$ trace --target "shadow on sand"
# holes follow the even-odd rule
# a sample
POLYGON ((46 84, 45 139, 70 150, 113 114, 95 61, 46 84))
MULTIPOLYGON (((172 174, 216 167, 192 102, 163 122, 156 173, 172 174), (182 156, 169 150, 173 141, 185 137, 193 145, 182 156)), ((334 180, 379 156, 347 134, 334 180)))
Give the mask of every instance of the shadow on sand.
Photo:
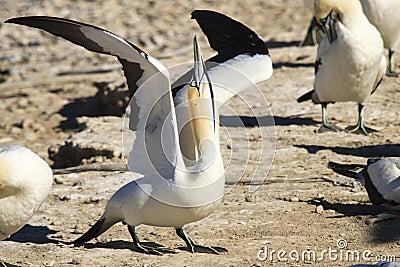
POLYGON ((7 240, 16 242, 21 243, 27 243, 27 242, 31 243, 40 244, 55 243, 59 243, 59 241, 52 239, 48 238, 48 235, 57 233, 57 231, 51 230, 46 226, 33 226, 29 224, 27 224, 17 232, 10 236, 7 240))
MULTIPOLYGON (((356 217, 361 216, 371 216, 375 217, 379 214, 388 211, 384 207, 368 204, 353 204, 331 203, 323 199, 311 199, 313 200, 304 201, 309 204, 316 205, 322 205, 325 210, 335 210, 339 215, 327 217, 328 218, 356 217)), ((372 230, 367 237, 369 241, 376 244, 383 243, 398 242, 400 239, 400 217, 390 220, 384 220, 380 221, 372 222, 372 230)))
POLYGON ((315 154, 319 151, 324 150, 330 150, 336 154, 345 155, 350 155, 369 158, 372 157, 400 157, 400 144, 384 144, 382 145, 375 145, 363 146, 355 148, 349 147, 339 147, 341 146, 334 147, 314 145, 295 145, 295 147, 302 148, 306 149, 310 154, 315 154))

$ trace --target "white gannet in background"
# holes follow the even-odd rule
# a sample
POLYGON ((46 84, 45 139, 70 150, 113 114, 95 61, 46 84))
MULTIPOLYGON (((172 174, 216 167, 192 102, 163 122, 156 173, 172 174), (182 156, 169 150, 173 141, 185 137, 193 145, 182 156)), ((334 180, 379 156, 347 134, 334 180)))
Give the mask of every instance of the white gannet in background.
POLYGON ((400 158, 391 157, 381 159, 377 158, 372 158, 368 159, 367 165, 351 164, 342 164, 331 162, 327 165, 336 172, 349 177, 360 179, 361 183, 363 183, 367 191, 370 201, 375 205, 382 205, 388 208, 400 210, 400 158))
MULTIPOLYGON (((272 64, 266 44, 256 33, 237 21, 216 12, 204 10, 196 10, 192 14, 206 35, 212 48, 217 51, 217 55, 206 61, 207 69, 199 62, 200 56, 195 41, 195 66, 193 70, 177 80, 171 88, 168 72, 163 65, 133 44, 114 34, 98 27, 66 19, 40 16, 8 19, 6 22, 36 27, 62 37, 91 51, 116 56, 122 65, 132 99, 130 103, 129 128, 136 132, 136 138, 129 158, 128 167, 132 172, 141 173, 144 177, 121 188, 110 200, 102 217, 88 232, 73 242, 77 244, 83 243, 101 234, 114 224, 120 221, 126 222, 130 233, 138 250, 149 253, 160 253, 173 250, 165 248, 149 248, 141 245, 136 235, 134 227, 140 224, 175 227, 177 233, 186 243, 190 251, 195 252, 201 247, 193 242, 181 229, 185 224, 202 219, 210 213, 223 196, 224 188, 224 170, 219 149, 217 114, 217 108, 236 93, 258 82, 268 79, 272 74, 272 64), (197 119, 204 113, 209 119, 197 119), (209 83, 199 86, 201 80, 209 83), (198 102, 192 102, 196 97, 198 102), (190 84, 191 74, 193 78, 190 84)), ((210 251, 217 253, 219 249, 207 247, 210 251)))
POLYGON ((360 0, 365 14, 371 23, 378 29, 381 34, 382 38, 384 42, 384 46, 389 50, 389 61, 387 67, 387 76, 397 76, 400 74, 394 71, 395 65, 394 56, 395 50, 399 48, 400 40, 400 27, 399 29, 400 21, 400 1, 396 0, 360 0))
MULTIPOLYGON (((229 17, 214 11, 204 10, 194 10, 191 15, 197 22, 206 36, 211 46, 218 54, 206 61, 207 67, 211 81, 214 83, 216 104, 218 108, 229 99, 241 91, 259 82, 269 79, 273 72, 272 64, 268 49, 259 35, 241 23, 229 17)), ((139 86, 154 74, 154 65, 161 65, 158 61, 133 44, 115 34, 95 26, 62 18, 42 16, 9 18, 5 23, 13 23, 42 29, 57 36, 62 37, 90 51, 116 56, 122 65, 131 96, 133 96, 139 86)), ((187 164, 193 163, 195 156, 193 141, 187 111, 184 107, 187 96, 181 89, 187 84, 192 75, 190 71, 172 83, 172 92, 175 105, 183 107, 176 110, 178 121, 179 136, 181 144, 181 149, 187 164)), ((137 117, 138 109, 133 101, 132 112, 132 125, 136 124, 134 117, 137 117)))
POLYGON ((31 218, 35 212, 46 198, 51 188, 53 179, 52 170, 44 160, 27 148, 17 145, 8 145, 0 149, 0 240, 4 240, 24 226, 31 218))
POLYGON ((327 103, 352 101, 358 103, 358 123, 353 127, 349 127, 346 131, 368 134, 367 127, 364 126, 364 103, 367 99, 377 88, 384 75, 386 66, 386 60, 384 54, 383 42, 379 32, 368 20, 364 14, 361 5, 359 1, 319 0, 315 0, 315 16, 320 20, 323 25, 326 35, 319 45, 317 54, 314 86, 313 90, 298 98, 297 102, 301 102, 312 99, 313 102, 321 104, 322 108, 322 125, 316 129, 318 133, 327 130, 339 131, 334 125, 328 124, 326 114, 327 103))
MULTIPOLYGON (((313 16, 308 29, 306 35, 302 41, 300 41, 299 45, 300 47, 307 46, 312 46, 318 44, 322 39, 324 35, 323 31, 321 27, 321 26, 313 15, 313 16)), ((314 0, 303 0, 303 4, 305 8, 309 10, 311 14, 314 14, 314 0)))

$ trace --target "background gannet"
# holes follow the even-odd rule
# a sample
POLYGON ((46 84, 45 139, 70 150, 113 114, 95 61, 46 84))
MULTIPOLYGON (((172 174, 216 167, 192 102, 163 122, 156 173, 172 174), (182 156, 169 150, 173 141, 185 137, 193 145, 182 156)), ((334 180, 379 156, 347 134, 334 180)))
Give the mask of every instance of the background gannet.
POLYGON ((395 157, 389 157, 381 159, 373 158, 368 159, 367 165, 365 166, 354 164, 342 164, 331 162, 327 165, 336 172, 343 175, 354 178, 358 178, 364 184, 371 202, 375 205, 383 205, 391 209, 400 209, 400 159, 395 157))
POLYGON ((389 50, 389 61, 387 67, 387 76, 397 76, 400 74, 394 71, 395 65, 394 54, 400 43, 400 27, 399 29, 400 21, 400 2, 397 0, 387 0, 383 1, 379 0, 360 0, 365 14, 371 23, 378 29, 381 34, 382 38, 384 42, 384 46, 389 50))
POLYGON ((360 1, 321 0, 315 2, 315 16, 320 20, 324 27, 326 35, 319 45, 318 50, 316 64, 316 71, 314 85, 314 90, 298 98, 298 103, 311 99, 316 103, 320 103, 322 107, 322 124, 317 130, 318 133, 326 130, 339 130, 334 125, 328 124, 326 114, 327 103, 352 101, 358 103, 359 108, 358 123, 353 127, 347 127, 347 131, 368 134, 367 127, 364 126, 364 103, 367 99, 378 87, 383 77, 386 66, 386 61, 384 54, 383 42, 377 29, 370 23, 363 13, 360 1))
POLYGON ((8 145, 0 149, 0 240, 3 240, 20 229, 28 222, 40 205, 46 198, 52 185, 53 177, 52 171, 46 162, 37 155, 27 148, 17 145, 8 145))

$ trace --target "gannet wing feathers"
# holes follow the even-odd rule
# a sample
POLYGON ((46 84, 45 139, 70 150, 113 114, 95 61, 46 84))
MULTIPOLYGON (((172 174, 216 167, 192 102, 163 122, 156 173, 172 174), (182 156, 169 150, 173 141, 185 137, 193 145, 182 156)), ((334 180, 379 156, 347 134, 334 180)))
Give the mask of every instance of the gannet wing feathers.
POLYGON ((260 54, 269 55, 269 51, 265 44, 264 40, 255 32, 243 24, 225 15, 209 10, 196 10, 192 12, 192 19, 195 19, 204 33, 207 37, 210 44, 211 48, 218 52, 218 55, 217 55, 207 61, 222 63, 241 54, 247 54, 251 55, 260 54))
POLYGON ((155 75, 142 84, 135 94, 130 103, 130 108, 137 106, 139 108, 138 117, 138 121, 136 129, 136 138, 129 156, 128 166, 131 171, 159 178, 173 178, 174 166, 180 165, 178 160, 180 153, 176 117, 172 97, 168 72, 165 68, 164 70, 155 75))
MULTIPOLYGON (((218 54, 206 61, 206 65, 215 90, 215 97, 218 107, 243 90, 259 82, 269 79, 273 72, 271 60, 268 49, 263 39, 256 33, 243 24, 227 16, 214 11, 204 10, 196 10, 192 12, 192 19, 195 19, 204 33, 207 37, 210 45, 218 54)), ((175 81, 172 86, 173 90, 174 99, 177 104, 186 99, 180 93, 186 94, 184 86, 192 76, 192 70, 187 73, 175 81)))
POLYGON ((328 167, 337 173, 345 176, 357 179, 364 184, 371 202, 375 205, 385 205, 391 208, 400 208, 400 158, 390 157, 385 158, 369 158, 367 165, 353 164, 344 164, 332 162, 328 162, 328 167))
POLYGON ((371 200, 374 204, 380 204, 387 203, 390 205, 400 205, 400 158, 389 157, 377 161, 373 163, 369 162, 365 170, 364 175, 366 187, 371 199, 371 193, 375 193, 374 197, 377 203, 375 203, 371 200), (367 182, 369 185, 367 188, 367 182))
MULTIPOLYGON (((91 25, 67 19, 55 17, 43 16, 30 16, 26 17, 19 17, 6 20, 5 23, 13 23, 32 27, 44 30, 50 33, 63 38, 85 48, 90 51, 110 55, 116 56, 122 65, 131 96, 133 96, 137 89, 151 76, 159 72, 160 68, 164 69, 162 64, 147 54, 135 45, 113 33, 96 26, 91 25)), ((131 125, 134 129, 137 121, 132 120, 131 125)), ((132 117, 138 114, 132 113, 132 117)), ((137 111, 137 108, 132 110, 137 111)))

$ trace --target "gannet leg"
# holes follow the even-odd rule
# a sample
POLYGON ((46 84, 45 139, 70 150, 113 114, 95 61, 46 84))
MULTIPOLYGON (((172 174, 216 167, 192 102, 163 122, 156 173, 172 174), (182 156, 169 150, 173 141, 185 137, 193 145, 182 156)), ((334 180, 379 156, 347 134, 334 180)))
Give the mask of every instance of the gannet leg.
POLYGON ((350 133, 354 133, 368 135, 370 131, 371 132, 378 132, 378 131, 371 128, 366 127, 364 124, 364 113, 365 105, 361 103, 358 106, 358 121, 356 125, 355 126, 351 126, 346 128, 346 131, 350 133))
POLYGON ((208 251, 215 254, 220 254, 220 252, 228 252, 228 250, 222 247, 214 246, 205 246, 196 244, 184 231, 182 228, 177 228, 176 230, 176 234, 185 241, 186 244, 190 252, 194 253, 197 252, 202 251, 200 250, 208 251))
POLYGON ((143 253, 150 254, 159 255, 163 255, 163 253, 176 253, 176 251, 170 248, 165 247, 161 246, 159 247, 155 247, 145 246, 141 244, 135 232, 135 228, 133 226, 129 225, 128 226, 128 230, 133 240, 134 245, 136 250, 143 253))
POLYGON ((342 129, 334 125, 328 123, 326 114, 327 104, 326 102, 322 103, 321 102, 322 114, 322 124, 315 129, 315 132, 318 133, 322 133, 328 131, 332 131, 336 132, 338 131, 342 131, 342 129))
POLYGON ((395 51, 391 49, 389 49, 389 53, 388 57, 389 59, 389 63, 387 67, 387 70, 386 75, 392 77, 398 77, 400 75, 399 73, 394 71, 395 67, 395 63, 394 58, 395 51))

